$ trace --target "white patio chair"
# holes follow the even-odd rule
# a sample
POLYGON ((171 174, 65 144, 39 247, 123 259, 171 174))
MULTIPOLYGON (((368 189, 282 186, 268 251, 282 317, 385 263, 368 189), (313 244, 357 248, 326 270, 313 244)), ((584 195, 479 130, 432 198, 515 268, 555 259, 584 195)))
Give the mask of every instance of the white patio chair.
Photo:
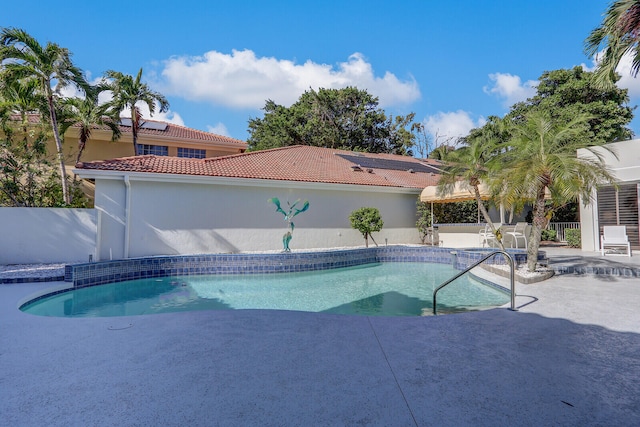
POLYGON ((601 253, 603 257, 605 254, 614 255, 626 255, 631 258, 631 252, 630 243, 626 234, 626 226, 603 226, 603 233, 601 237, 601 253), (619 248, 624 248, 627 252, 623 254, 618 252, 619 248), (612 250, 610 251, 606 251, 607 248, 612 250))
MULTIPOLYGON (((484 230, 479 230, 479 240, 481 247, 485 248, 485 243, 488 247, 492 247, 493 242, 497 247, 497 239, 490 226, 487 223, 484 230)), ((495 225, 496 229, 500 227, 500 225, 495 225)))
POLYGON ((527 243, 526 230, 528 224, 525 222, 518 222, 511 231, 504 233, 511 236, 511 247, 513 248, 515 243, 515 248, 519 248, 519 242, 521 239, 524 243, 524 248, 528 247, 527 243))

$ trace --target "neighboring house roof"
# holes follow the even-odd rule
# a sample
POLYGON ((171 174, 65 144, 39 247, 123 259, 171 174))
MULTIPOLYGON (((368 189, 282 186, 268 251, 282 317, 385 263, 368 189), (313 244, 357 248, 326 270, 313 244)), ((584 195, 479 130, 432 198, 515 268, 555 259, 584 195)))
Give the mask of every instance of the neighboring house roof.
MULTIPOLYGON (((194 129, 178 125, 172 123, 148 119, 143 119, 141 127, 138 132, 138 137, 148 135, 154 137, 159 137, 173 140, 190 141, 201 143, 207 143, 229 145, 237 145, 241 149, 246 149, 248 144, 244 141, 212 133, 194 129)), ((119 127, 123 135, 132 135, 131 118, 122 118, 119 127)), ((27 114, 27 122, 35 124, 41 122, 41 116, 37 114, 27 114)), ((10 119, 17 121, 21 119, 19 115, 13 114, 10 119)), ((96 126, 96 129, 109 130, 106 126, 96 126)), ((71 128, 76 128, 79 126, 75 125, 71 128)))
POLYGON ((191 159, 148 155, 77 164, 78 172, 83 175, 81 170, 130 172, 240 178, 325 183, 364 185, 423 189, 438 182, 440 172, 433 161, 425 162, 411 157, 387 154, 360 153, 348 151, 308 146, 291 146, 280 148, 207 159, 191 159))
MULTIPOLYGON (((172 123, 153 120, 148 119, 144 119, 141 127, 138 132, 139 136, 143 135, 160 136, 166 138, 187 140, 196 140, 200 142, 231 143, 237 144, 245 149, 248 144, 244 141, 212 133, 198 130, 178 125, 172 123)), ((131 133, 131 120, 123 118, 119 127, 122 133, 131 133)))

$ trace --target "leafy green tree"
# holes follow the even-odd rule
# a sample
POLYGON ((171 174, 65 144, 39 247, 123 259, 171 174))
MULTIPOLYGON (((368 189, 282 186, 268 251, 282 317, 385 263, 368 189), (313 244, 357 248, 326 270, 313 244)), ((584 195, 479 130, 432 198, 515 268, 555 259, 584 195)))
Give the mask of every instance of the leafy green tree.
POLYGON ((69 204, 71 200, 68 188, 61 136, 58 129, 58 123, 56 115, 56 90, 70 84, 74 84, 82 90, 88 86, 80 69, 72 63, 70 51, 56 44, 49 42, 43 47, 38 41, 23 30, 14 28, 3 28, 0 34, 0 47, 1 81, 6 82, 20 80, 34 80, 38 82, 40 91, 46 100, 46 112, 48 116, 56 146, 63 197, 65 203, 69 204))
POLYGON ((600 50, 604 48, 604 55, 600 57, 595 74, 596 84, 600 87, 611 88, 619 78, 616 69, 625 54, 629 53, 633 56, 632 69, 632 74, 635 78, 640 68, 640 0, 618 0, 611 3, 605 14, 601 25, 592 31, 585 41, 585 53, 590 57, 594 57, 600 50))
POLYGON ((90 203, 82 192, 78 182, 74 180, 67 183, 71 196, 71 206, 64 201, 60 176, 52 165, 46 146, 51 137, 51 128, 46 120, 30 120, 37 111, 46 111, 46 100, 39 90, 39 83, 34 79, 6 81, 0 88, 0 160, 0 206, 27 207, 61 207, 66 206, 87 207, 90 203))
POLYGON ((529 271, 535 271, 542 231, 547 225, 554 206, 560 206, 582 197, 584 202, 592 199, 592 190, 602 183, 612 183, 616 180, 609 172, 602 160, 602 156, 593 150, 594 144, 607 149, 607 145, 585 137, 584 129, 589 125, 591 117, 583 114, 576 116, 568 123, 551 117, 549 112, 535 110, 526 114, 521 121, 514 124, 510 130, 511 137, 500 156, 502 167, 493 171, 495 180, 503 183, 503 197, 507 200, 531 200, 533 204, 532 229, 527 248, 529 271), (594 153, 595 158, 578 158, 575 151, 583 147, 594 153), (547 191, 551 197, 551 203, 545 203, 547 191))
POLYGON ((121 135, 119 124, 119 112, 110 108, 108 104, 99 104, 98 97, 102 87, 97 86, 87 90, 85 98, 68 98, 63 101, 60 117, 60 127, 63 136, 70 127, 77 126, 79 134, 78 143, 78 151, 75 163, 79 163, 87 142, 90 138, 93 131, 97 128, 106 128, 110 130, 112 136, 111 140, 115 141, 119 139, 121 135))
POLYGON ((378 246, 371 233, 380 231, 384 224, 379 211, 377 208, 369 207, 363 207, 353 211, 349 217, 352 227, 362 233, 365 240, 366 247, 368 247, 368 238, 371 237, 372 241, 378 246))
MULTIPOLYGON (((505 120, 509 122, 519 122, 525 120, 525 116, 533 110, 545 111, 554 122, 558 124, 571 122, 575 117, 586 114, 591 118, 581 125, 582 132, 576 134, 575 138, 582 139, 590 139, 593 143, 597 144, 629 139, 633 134, 627 126, 633 118, 632 108, 627 105, 629 101, 627 90, 615 87, 601 88, 596 85, 594 72, 586 72, 579 66, 572 69, 562 69, 544 72, 539 79, 536 95, 522 102, 513 105, 505 120)), ((508 135, 504 134, 500 137, 501 142, 508 139, 508 135)))
POLYGON ((306 91, 291 107, 285 107, 270 100, 266 101, 263 118, 251 118, 248 124, 250 135, 248 142, 251 151, 294 145, 306 145, 366 152, 380 153, 410 154, 416 136, 411 129, 411 123, 414 117, 413 113, 406 116, 387 117, 384 111, 378 107, 378 99, 365 91, 352 87, 341 89, 323 89, 306 91))
POLYGON ((159 106, 159 112, 166 112, 169 108, 169 103, 163 95, 150 89, 148 85, 141 82, 142 73, 143 69, 141 67, 135 78, 117 71, 110 70, 105 73, 105 77, 110 80, 105 87, 112 91, 113 99, 107 103, 108 107, 118 113, 130 108, 131 114, 133 144, 135 156, 139 154, 137 140, 139 130, 143 123, 141 114, 138 104, 142 103, 146 104, 151 115, 155 114, 157 102, 159 106))
POLYGON ((0 141, 0 205, 20 207, 39 206, 40 197, 39 193, 40 183, 43 179, 48 162, 46 158, 46 143, 48 128, 45 122, 30 123, 29 117, 33 115, 32 111, 38 111, 42 105, 46 105, 46 101, 38 92, 39 86, 37 81, 33 80, 20 81, 16 80, 5 82, 0 88, 0 129, 3 137, 0 141))

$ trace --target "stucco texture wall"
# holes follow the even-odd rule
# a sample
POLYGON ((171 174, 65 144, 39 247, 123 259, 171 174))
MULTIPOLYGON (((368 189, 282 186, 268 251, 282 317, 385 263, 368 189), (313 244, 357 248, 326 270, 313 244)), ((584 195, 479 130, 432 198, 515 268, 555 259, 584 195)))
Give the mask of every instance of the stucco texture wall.
POLYGON ((343 185, 327 188, 311 185, 307 188, 298 183, 295 188, 286 188, 281 182, 269 187, 239 185, 146 181, 131 178, 128 192, 123 180, 96 180, 96 209, 100 210, 99 229, 99 259, 163 255, 209 253, 233 253, 249 251, 282 250, 282 235, 288 230, 283 217, 267 199, 278 197, 286 211, 286 201, 309 200, 310 209, 294 218, 295 228, 290 246, 293 250, 300 249, 361 246, 365 244, 362 235, 351 228, 348 217, 353 210, 365 206, 377 207, 380 211, 384 222, 384 229, 373 237, 381 244, 419 243, 419 237, 415 225, 415 204, 419 191, 411 193, 383 192, 343 185))
POLYGON ((94 255, 96 240, 96 215, 94 209, 34 208, 26 208, 4 207, 0 209, 0 233, 2 241, 0 245, 0 264, 48 263, 57 262, 87 262, 90 255, 94 255))

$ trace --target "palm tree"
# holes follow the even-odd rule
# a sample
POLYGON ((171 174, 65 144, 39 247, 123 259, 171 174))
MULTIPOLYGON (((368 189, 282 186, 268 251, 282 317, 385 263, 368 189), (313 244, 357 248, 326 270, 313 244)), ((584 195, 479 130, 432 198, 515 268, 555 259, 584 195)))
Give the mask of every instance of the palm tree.
POLYGON ((141 82, 142 71, 141 67, 135 79, 131 76, 112 70, 106 72, 105 76, 112 80, 107 85, 108 89, 112 91, 113 99, 109 102, 109 106, 119 113, 127 109, 131 110, 132 131, 134 151, 134 155, 138 155, 137 135, 141 125, 141 113, 137 105, 140 101, 148 106, 151 115, 155 114, 156 105, 156 101, 159 105, 159 112, 166 112, 169 108, 169 103, 163 95, 150 89, 146 84, 141 82))
MULTIPOLYGON (((614 182, 614 178, 605 165, 601 154, 593 150, 593 141, 584 137, 584 130, 591 118, 586 115, 579 115, 568 123, 557 123, 546 112, 534 110, 524 116, 523 121, 513 125, 510 131, 512 136, 500 157, 502 168, 496 171, 495 180, 503 183, 501 189, 502 195, 506 200, 514 203, 518 200, 529 200, 533 202, 533 212, 532 229, 527 248, 529 271, 535 271, 542 230, 546 227, 555 206, 560 206, 570 201, 576 201, 580 196, 585 204, 592 199, 592 190, 600 184, 614 182), (586 148, 594 154, 595 158, 577 158, 577 149, 586 148), (551 197, 551 205, 545 202, 548 193, 551 197)), ((604 143, 599 145, 606 150, 611 151, 604 143)))
POLYGON ((72 83, 84 90, 88 85, 85 80, 80 69, 73 65, 70 52, 66 48, 62 48, 56 44, 49 42, 44 47, 35 39, 23 30, 14 28, 3 28, 0 37, 0 62, 2 66, 3 80, 36 80, 39 84, 39 88, 47 102, 47 111, 57 149, 57 156, 62 187, 64 203, 71 204, 70 196, 67 183, 61 137, 59 133, 55 105, 55 96, 54 83, 56 90, 72 83))
MULTIPOLYGON (((499 148, 499 139, 490 127, 488 126, 464 140, 467 145, 453 151, 441 151, 444 155, 443 159, 447 166, 445 167, 438 184, 438 192, 442 195, 451 194, 455 189, 456 184, 461 185, 472 193, 485 220, 494 235, 501 249, 504 250, 504 248, 500 234, 491 220, 482 200, 480 189, 480 183, 488 184, 491 173, 499 148)), ((497 127, 501 126, 500 118, 494 117, 497 127)))
POLYGON ((61 132, 63 136, 70 127, 77 126, 79 134, 78 141, 78 153, 76 159, 76 164, 79 163, 87 142, 90 138, 93 131, 97 128, 108 128, 111 132, 112 136, 111 140, 115 141, 120 138, 121 132, 118 123, 118 112, 113 112, 107 104, 98 104, 98 96, 102 88, 100 86, 94 87, 87 91, 85 99, 77 98, 68 98, 64 100, 61 114, 60 125, 61 132))
POLYGON ((600 59, 596 72, 596 83, 601 87, 611 87, 618 79, 616 69, 625 54, 633 53, 632 74, 635 77, 640 69, 640 0, 617 0, 612 3, 607 10, 601 25, 592 31, 585 41, 585 53, 590 57, 594 57, 604 46, 604 54, 600 59))

